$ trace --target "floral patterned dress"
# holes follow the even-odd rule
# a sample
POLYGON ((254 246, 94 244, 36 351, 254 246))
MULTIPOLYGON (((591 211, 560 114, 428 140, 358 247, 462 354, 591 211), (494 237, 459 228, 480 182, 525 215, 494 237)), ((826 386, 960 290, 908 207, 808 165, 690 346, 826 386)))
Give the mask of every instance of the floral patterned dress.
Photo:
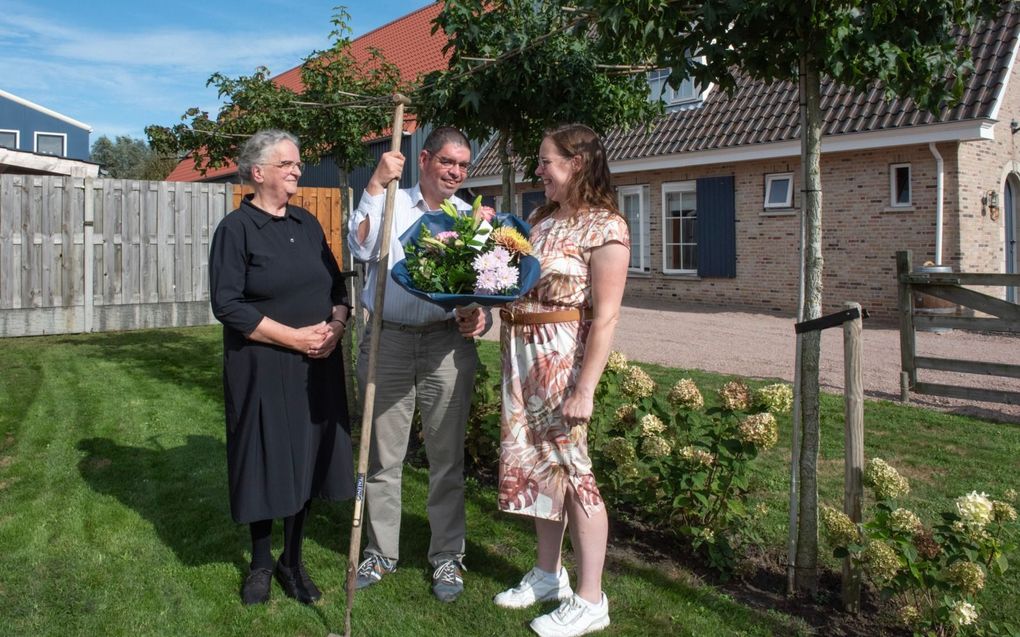
MULTIPOLYGON (((582 426, 572 428, 562 423, 561 403, 572 392, 580 371, 590 325, 589 321, 529 325, 502 325, 502 403, 500 471, 498 500, 500 510, 551 520, 561 520, 566 490, 572 487, 589 516, 601 509, 603 502, 594 478, 587 447, 587 428, 582 426)), ((591 285, 588 261, 592 250, 608 242, 618 242, 628 247, 630 243, 627 225, 623 217, 605 210, 593 210, 562 221, 549 217, 533 226, 530 238, 541 265, 541 276, 533 290, 513 303, 510 309, 515 313, 551 312, 572 308, 592 308, 591 285)))

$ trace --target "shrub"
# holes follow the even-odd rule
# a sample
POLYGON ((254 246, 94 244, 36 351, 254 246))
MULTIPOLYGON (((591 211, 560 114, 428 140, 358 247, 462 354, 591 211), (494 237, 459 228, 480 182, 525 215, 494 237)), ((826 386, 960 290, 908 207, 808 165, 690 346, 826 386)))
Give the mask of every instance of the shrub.
POLYGON ((789 386, 775 385, 758 400, 741 380, 729 381, 719 392, 723 407, 705 409, 703 394, 692 379, 681 379, 660 398, 654 382, 642 369, 628 365, 614 354, 614 365, 608 365, 596 392, 596 406, 589 432, 592 459, 603 495, 612 507, 632 512, 643 522, 686 538, 708 558, 709 564, 724 574, 732 569, 744 543, 756 541, 750 519, 761 512, 747 508, 749 468, 759 452, 776 444, 779 430, 775 416, 764 408, 769 405, 788 408, 790 402, 782 400, 789 386))
POLYGON ((865 482, 876 500, 871 521, 856 526, 847 516, 828 507, 822 508, 823 527, 835 557, 850 557, 886 599, 894 604, 898 621, 918 635, 1015 634, 1011 626, 979 625, 981 606, 978 599, 988 576, 1000 576, 1008 567, 1007 554, 1016 548, 1017 528, 1014 504, 1016 493, 1007 493, 1004 500, 993 500, 983 493, 973 492, 956 498, 952 510, 943 512, 939 521, 929 529, 913 511, 897 505, 896 500, 909 492, 909 483, 896 469, 876 457, 865 468, 865 482))

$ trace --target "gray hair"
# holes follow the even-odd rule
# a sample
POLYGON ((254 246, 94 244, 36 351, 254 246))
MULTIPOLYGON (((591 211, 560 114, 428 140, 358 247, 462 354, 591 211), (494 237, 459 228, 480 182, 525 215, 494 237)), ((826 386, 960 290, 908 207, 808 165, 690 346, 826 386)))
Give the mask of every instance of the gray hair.
POLYGON ((447 126, 442 126, 432 130, 426 138, 423 144, 423 149, 431 155, 434 155, 447 144, 466 147, 470 150, 470 143, 465 134, 455 127, 447 126))
POLYGON ((243 183, 251 183, 253 166, 267 161, 269 152, 280 142, 289 141, 300 149, 300 144, 296 136, 288 132, 277 129, 265 129, 257 132, 247 139, 240 149, 236 161, 239 177, 243 183))

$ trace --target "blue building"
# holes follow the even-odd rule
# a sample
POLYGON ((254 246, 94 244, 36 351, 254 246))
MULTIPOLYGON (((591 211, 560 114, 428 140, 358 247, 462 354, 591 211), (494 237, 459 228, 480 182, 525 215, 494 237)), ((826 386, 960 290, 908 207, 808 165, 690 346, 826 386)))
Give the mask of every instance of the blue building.
POLYGON ((38 154, 85 161, 89 160, 91 126, 67 116, 0 89, 0 147, 38 154))

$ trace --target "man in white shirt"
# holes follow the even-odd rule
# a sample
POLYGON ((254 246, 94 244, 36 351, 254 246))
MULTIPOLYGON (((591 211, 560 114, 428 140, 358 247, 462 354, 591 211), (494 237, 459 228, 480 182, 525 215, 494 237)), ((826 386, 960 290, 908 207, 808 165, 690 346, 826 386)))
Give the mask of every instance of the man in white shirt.
MULTIPOLYGON (((389 280, 386 286, 375 379, 374 420, 365 495, 366 503, 367 545, 357 575, 357 588, 368 587, 396 569, 401 515, 401 477, 415 403, 420 411, 430 475, 427 509, 431 533, 428 558, 433 567, 432 588, 437 599, 452 603, 463 590, 463 561, 465 544, 464 479, 464 438, 478 359, 473 337, 485 331, 488 314, 477 309, 454 315, 433 304, 416 298, 389 280)), ((458 209, 470 214, 470 205, 454 195, 467 175, 471 157, 469 140, 456 128, 442 127, 431 131, 418 158, 420 173, 418 185, 397 191, 393 212, 393 229, 389 252, 389 267, 405 257, 398 237, 424 213, 434 211, 447 199, 458 209)), ((367 262, 366 284, 362 296, 367 310, 372 313, 377 276, 390 276, 377 270, 386 184, 400 177, 405 160, 401 152, 384 152, 349 223, 349 245, 355 259, 367 262)), ((366 329, 358 362, 359 386, 365 391, 370 330, 366 329)))

